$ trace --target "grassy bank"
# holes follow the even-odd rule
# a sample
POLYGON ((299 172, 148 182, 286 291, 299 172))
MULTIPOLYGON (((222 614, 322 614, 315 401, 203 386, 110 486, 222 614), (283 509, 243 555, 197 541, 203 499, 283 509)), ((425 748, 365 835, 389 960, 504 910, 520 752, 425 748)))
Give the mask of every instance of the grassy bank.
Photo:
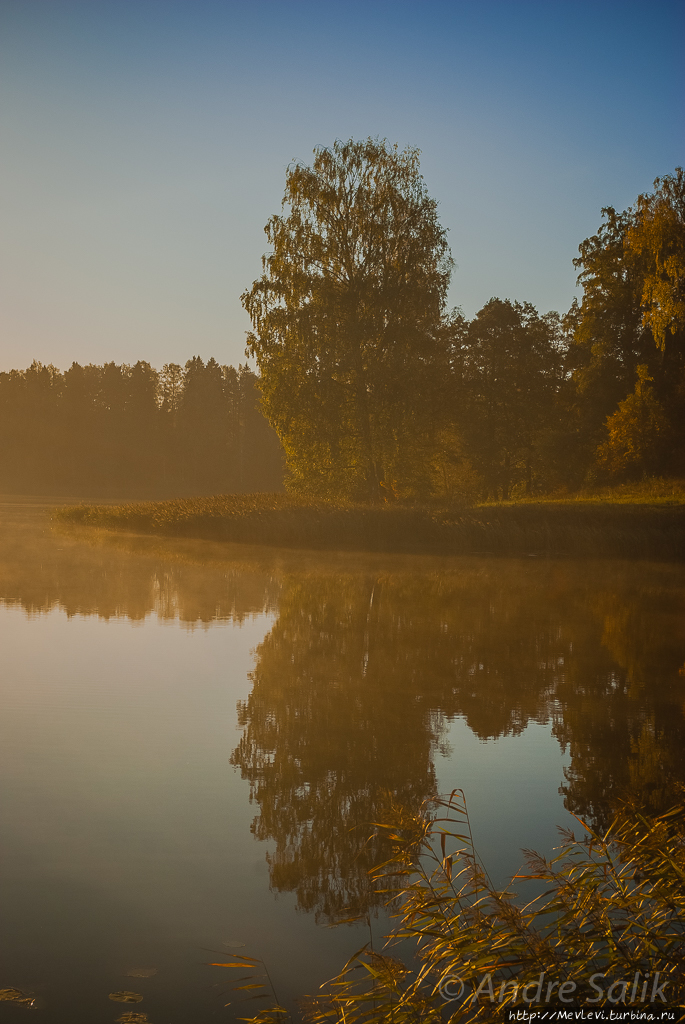
POLYGON ((656 502, 589 500, 557 500, 487 505, 458 510, 402 505, 369 506, 299 499, 282 494, 216 496, 118 505, 82 505, 58 509, 54 516, 59 522, 134 532, 306 549, 418 553, 463 554, 587 555, 597 557, 637 557, 682 560, 685 555, 685 504, 671 501, 656 502))
POLYGON ((599 502, 617 504, 660 504, 685 505, 685 479, 652 477, 635 481, 580 490, 575 492, 562 491, 542 498, 527 498, 518 495, 517 501, 540 501, 566 504, 591 503, 599 502))

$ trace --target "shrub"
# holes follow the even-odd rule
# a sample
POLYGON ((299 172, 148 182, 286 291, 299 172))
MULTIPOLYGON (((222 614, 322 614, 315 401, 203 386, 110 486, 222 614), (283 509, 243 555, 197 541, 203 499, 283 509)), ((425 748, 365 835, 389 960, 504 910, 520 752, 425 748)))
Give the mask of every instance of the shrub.
POLYGON ((607 439, 597 449, 597 461, 600 468, 606 470, 611 477, 632 476, 655 472, 660 466, 666 453, 669 432, 667 417, 649 382, 654 378, 649 376, 647 366, 642 364, 637 367, 638 379, 633 393, 619 403, 618 409, 607 419, 606 426, 607 439))

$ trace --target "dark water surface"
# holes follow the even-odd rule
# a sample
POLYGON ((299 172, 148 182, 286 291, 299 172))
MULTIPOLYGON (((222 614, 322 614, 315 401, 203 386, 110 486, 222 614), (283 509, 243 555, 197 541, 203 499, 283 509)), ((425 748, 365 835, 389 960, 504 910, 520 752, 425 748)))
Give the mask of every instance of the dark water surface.
POLYGON ((466 791, 479 852, 498 883, 521 867, 523 846, 549 853, 571 812, 601 825, 625 793, 636 793, 657 809, 670 805, 677 781, 685 778, 685 590, 682 567, 640 562, 316 555, 52 529, 45 510, 17 504, 0 506, 0 987, 15 986, 38 997, 35 1012, 0 1001, 0 1021, 35 1019, 50 1024, 106 1024, 131 1009, 147 1013, 151 1024, 235 1020, 260 1006, 236 1001, 228 986, 229 971, 205 965, 232 953, 264 958, 281 1001, 315 990, 369 937, 366 925, 326 927, 342 917, 370 912, 376 942, 386 926, 365 874, 383 851, 365 843, 365 824, 382 816, 391 798, 412 806, 459 785, 466 791), (144 1000, 130 1009, 107 998, 119 989, 139 992, 144 1000))

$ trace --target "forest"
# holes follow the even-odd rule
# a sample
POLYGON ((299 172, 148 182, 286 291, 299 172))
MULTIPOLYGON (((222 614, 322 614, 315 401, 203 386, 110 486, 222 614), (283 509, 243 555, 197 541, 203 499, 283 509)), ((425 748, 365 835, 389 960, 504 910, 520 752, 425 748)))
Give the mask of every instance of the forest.
POLYGON ((0 373, 0 493, 100 497, 107 498, 130 497, 163 498, 171 496, 235 492, 272 491, 282 489, 282 457, 278 438, 260 411, 255 376, 245 367, 237 369, 195 357, 184 365, 166 364, 160 372, 142 360, 132 366, 109 363, 102 366, 73 364, 66 372, 35 362, 27 369, 0 373))
POLYGON ((575 262, 583 295, 566 314, 540 313, 529 303, 493 298, 470 320, 445 305, 453 263, 445 232, 419 170, 418 152, 371 139, 316 149, 313 165, 288 168, 282 214, 273 216, 264 228, 271 250, 262 260, 263 274, 241 298, 253 324, 247 351, 257 361, 264 409, 284 445, 289 485, 300 493, 357 500, 463 496, 495 500, 654 475, 677 476, 683 473, 685 446, 685 183, 682 168, 660 179, 623 214, 607 206, 598 232, 581 243, 575 262))
POLYGON ((148 363, 71 366, 66 372, 35 362, 27 369, 0 373, 0 493, 117 498, 159 498, 288 490, 300 495, 350 501, 435 501, 446 505, 569 492, 651 476, 685 477, 685 178, 681 169, 660 179, 624 213, 605 207, 598 233, 582 241, 575 261, 583 296, 565 313, 539 313, 531 303, 491 298, 470 321, 444 304, 453 263, 443 231, 419 173, 417 151, 352 140, 316 152, 313 169, 296 165, 288 171, 284 204, 291 213, 271 218, 265 230, 273 251, 263 259, 264 273, 241 298, 255 329, 247 338, 247 354, 255 359, 258 373, 196 358, 156 370, 148 363))

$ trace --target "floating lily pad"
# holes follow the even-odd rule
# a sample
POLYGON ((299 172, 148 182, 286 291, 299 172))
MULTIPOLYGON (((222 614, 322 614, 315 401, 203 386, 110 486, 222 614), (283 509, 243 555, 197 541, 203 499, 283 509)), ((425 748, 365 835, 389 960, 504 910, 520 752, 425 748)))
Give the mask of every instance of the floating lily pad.
POLYGON ((157 968, 132 968, 125 973, 125 976, 129 977, 144 978, 151 977, 157 973, 157 968))
POLYGON ((121 1017, 117 1018, 117 1024, 149 1024, 149 1019, 147 1013, 141 1012, 130 1011, 123 1014, 121 1017))
POLYGON ((127 1003, 137 1003, 143 1000, 143 996, 138 993, 127 991, 121 991, 109 994, 109 999, 116 1002, 127 1003))
POLYGON ((34 1006, 35 1002, 34 998, 15 988, 10 987, 0 989, 0 1001, 13 1002, 28 1007, 34 1006))

